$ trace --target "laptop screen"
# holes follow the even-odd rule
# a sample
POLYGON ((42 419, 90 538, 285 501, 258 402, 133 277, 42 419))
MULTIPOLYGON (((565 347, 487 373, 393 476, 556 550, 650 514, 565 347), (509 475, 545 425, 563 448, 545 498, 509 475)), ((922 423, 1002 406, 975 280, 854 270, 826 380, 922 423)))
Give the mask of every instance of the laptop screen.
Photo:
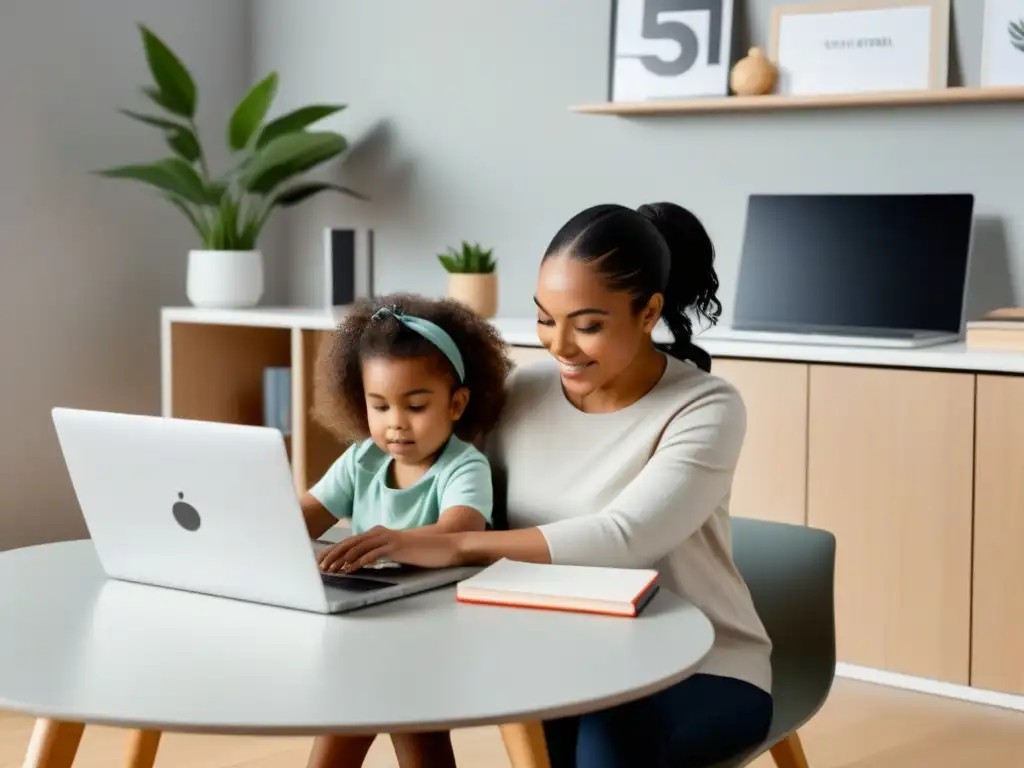
POLYGON ((756 195, 750 196, 733 323, 739 329, 791 332, 810 331, 928 331, 960 333, 973 217, 973 194, 874 195, 756 195))

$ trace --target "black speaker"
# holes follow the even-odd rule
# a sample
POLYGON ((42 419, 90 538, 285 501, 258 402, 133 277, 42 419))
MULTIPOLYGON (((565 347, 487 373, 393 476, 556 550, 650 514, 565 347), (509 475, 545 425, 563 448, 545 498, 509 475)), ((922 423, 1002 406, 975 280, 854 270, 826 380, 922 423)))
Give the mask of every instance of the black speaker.
POLYGON ((324 234, 325 268, 324 276, 325 300, 327 308, 348 306, 358 299, 371 297, 373 293, 373 229, 347 229, 325 228, 324 234))

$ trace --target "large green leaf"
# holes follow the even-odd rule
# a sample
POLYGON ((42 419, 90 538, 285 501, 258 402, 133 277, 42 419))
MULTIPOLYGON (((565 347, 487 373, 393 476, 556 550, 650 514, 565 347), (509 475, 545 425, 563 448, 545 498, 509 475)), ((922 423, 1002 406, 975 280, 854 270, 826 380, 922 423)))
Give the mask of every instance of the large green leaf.
POLYGON ((172 113, 190 119, 194 117, 196 108, 196 88, 193 79, 185 66, 163 41, 144 25, 140 24, 139 28, 142 36, 146 58, 158 90, 159 99, 149 94, 159 104, 172 113))
POLYGON ((347 145, 345 137, 333 132, 301 132, 288 134, 276 138, 255 154, 243 173, 242 184, 248 192, 265 195, 270 193, 281 183, 342 153, 347 145))
POLYGON ((312 105, 294 110, 271 121, 263 128, 256 142, 256 147, 261 148, 277 137, 302 130, 324 118, 343 110, 347 105, 312 105))
POLYGON ((151 86, 146 86, 141 88, 142 93, 155 103, 170 112, 175 112, 174 102, 166 97, 159 89, 151 86))
POLYGON ((188 202, 198 205, 205 205, 207 197, 202 180, 190 164, 179 158, 169 158, 154 163, 146 164, 134 164, 98 171, 99 175, 109 178, 127 179, 142 182, 174 194, 188 202))
POLYGON ((284 207, 293 206, 314 195, 324 191, 336 191, 366 202, 367 197, 345 186, 324 182, 305 182, 293 186, 281 192, 275 197, 274 204, 284 207))
POLYGON ((185 128, 176 130, 167 136, 167 143, 178 156, 190 163, 194 163, 201 156, 201 150, 195 134, 189 129, 185 128))
POLYGON ((138 121, 167 131, 190 130, 185 124, 171 120, 151 115, 140 113, 125 109, 118 109, 119 112, 138 121))
POLYGON ((237 151, 247 146, 251 138, 262 122, 276 94, 278 82, 278 74, 273 72, 254 86, 239 103, 233 113, 228 126, 228 144, 232 150, 237 151))

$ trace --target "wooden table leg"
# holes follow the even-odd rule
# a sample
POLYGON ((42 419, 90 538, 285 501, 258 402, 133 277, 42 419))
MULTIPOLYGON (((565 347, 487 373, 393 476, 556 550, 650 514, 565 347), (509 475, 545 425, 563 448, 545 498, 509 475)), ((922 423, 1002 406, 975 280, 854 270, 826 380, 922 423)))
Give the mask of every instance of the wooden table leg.
POLYGON ((137 730, 132 730, 127 753, 126 768, 153 768, 156 758, 161 736, 161 731, 137 730))
POLYGON ((770 752, 778 768, 809 768, 806 756, 798 733, 794 732, 771 748, 770 752))
POLYGON ((30 740, 22 768, 71 768, 75 758, 84 730, 84 724, 44 719, 37 719, 30 740))
POLYGON ((500 727, 501 736, 512 768, 551 768, 542 724, 538 722, 525 723, 507 724, 500 727))

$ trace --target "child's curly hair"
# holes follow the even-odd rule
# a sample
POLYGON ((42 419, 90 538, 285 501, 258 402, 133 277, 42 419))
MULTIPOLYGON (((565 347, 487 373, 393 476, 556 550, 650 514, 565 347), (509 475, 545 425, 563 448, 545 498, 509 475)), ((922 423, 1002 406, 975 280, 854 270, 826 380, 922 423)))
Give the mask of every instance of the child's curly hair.
POLYGON ((320 423, 344 441, 364 440, 370 436, 361 367, 363 360, 376 357, 391 358, 428 357, 452 377, 453 389, 458 385, 457 373, 448 358, 427 339, 403 325, 391 314, 374 315, 380 309, 386 307, 394 311, 427 319, 444 329, 458 346, 464 361, 465 379, 462 385, 471 390, 468 405, 453 430, 460 439, 471 442, 486 434, 496 425, 505 401, 505 380, 512 368, 506 345, 492 325, 463 305, 452 300, 432 300, 413 294, 399 293, 357 302, 332 334, 322 350, 318 362, 313 414, 320 423))

